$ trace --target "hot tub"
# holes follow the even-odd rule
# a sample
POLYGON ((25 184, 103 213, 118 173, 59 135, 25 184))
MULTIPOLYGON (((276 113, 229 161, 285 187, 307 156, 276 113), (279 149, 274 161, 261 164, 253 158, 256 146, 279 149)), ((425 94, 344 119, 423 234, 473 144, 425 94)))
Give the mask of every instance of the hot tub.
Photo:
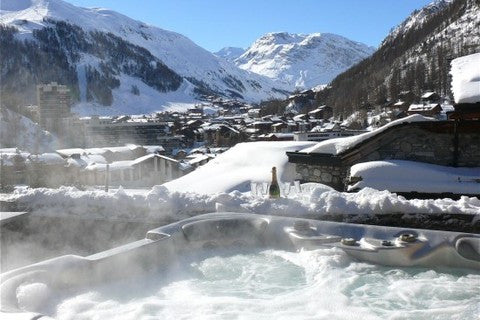
POLYGON ((469 319, 478 316, 480 273, 480 236, 474 234, 341 223, 294 218, 233 213, 214 213, 195 217, 149 231, 144 239, 86 257, 67 255, 7 272, 1 275, 1 318, 38 319, 43 315, 66 319, 84 317, 139 319, 143 317, 166 318, 294 318, 347 318, 351 315, 361 315, 365 318, 388 318, 398 312, 398 317, 407 316, 417 318, 445 315, 449 318, 469 319))

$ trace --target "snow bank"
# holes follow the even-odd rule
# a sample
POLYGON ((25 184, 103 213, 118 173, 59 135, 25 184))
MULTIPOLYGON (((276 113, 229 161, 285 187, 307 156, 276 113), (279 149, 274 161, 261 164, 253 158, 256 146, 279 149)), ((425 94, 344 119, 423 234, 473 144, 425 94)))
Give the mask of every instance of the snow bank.
POLYGON ((366 187, 370 187, 380 190, 388 190, 398 192, 408 192, 443 193, 447 192, 459 194, 480 194, 480 168, 455 168, 411 161, 393 160, 388 161, 374 161, 357 164, 351 167, 351 177, 360 177, 363 179, 350 187, 349 185, 349 190, 353 190, 366 187))
POLYGON ((156 186, 144 192, 125 192, 122 188, 109 193, 99 190, 81 191, 73 187, 63 187, 56 189, 37 188, 17 188, 12 194, 0 196, 0 200, 16 201, 20 206, 24 206, 35 215, 62 217, 68 216, 82 218, 119 219, 123 220, 157 222, 168 220, 178 220, 204 213, 219 211, 247 212, 261 214, 293 216, 316 216, 320 218, 325 214, 379 214, 402 213, 437 214, 480 214, 480 200, 475 197, 463 197, 457 201, 450 199, 424 200, 408 200, 393 193, 366 188, 357 193, 343 193, 319 185, 308 192, 299 195, 293 194, 288 198, 272 199, 253 197, 247 193, 233 192, 208 195, 170 191, 162 186, 156 186))
POLYGON ((198 169, 185 176, 164 184, 169 190, 183 192, 187 191, 205 194, 211 194, 219 192, 226 192, 237 190, 242 192, 249 191, 251 181, 271 181, 271 169, 273 166, 277 167, 278 178, 282 181, 291 181, 295 180, 295 173, 294 166, 288 162, 286 152, 298 150, 316 144, 312 142, 290 142, 261 142, 241 143, 228 150, 198 169))
POLYGON ((454 59, 451 63, 452 87, 455 103, 473 103, 480 102, 480 53, 476 53, 469 55, 454 59))
POLYGON ((350 137, 330 139, 321 142, 312 147, 302 150, 302 152, 307 153, 323 153, 336 155, 339 154, 369 138, 373 137, 389 128, 405 123, 428 121, 435 121, 434 118, 425 117, 421 115, 416 114, 404 118, 393 121, 373 131, 350 137))

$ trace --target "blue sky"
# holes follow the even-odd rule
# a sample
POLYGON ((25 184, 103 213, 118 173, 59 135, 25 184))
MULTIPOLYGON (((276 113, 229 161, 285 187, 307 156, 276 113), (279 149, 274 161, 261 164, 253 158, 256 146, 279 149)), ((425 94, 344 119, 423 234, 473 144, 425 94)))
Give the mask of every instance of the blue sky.
POLYGON ((183 34, 207 50, 216 51, 226 46, 247 47, 255 40, 267 32, 285 31, 295 33, 330 32, 376 47, 392 28, 404 20, 413 10, 419 9, 433 0, 237 0, 233 1, 229 0, 67 0, 68 2, 85 7, 103 7, 115 10, 132 18, 169 30, 183 34))

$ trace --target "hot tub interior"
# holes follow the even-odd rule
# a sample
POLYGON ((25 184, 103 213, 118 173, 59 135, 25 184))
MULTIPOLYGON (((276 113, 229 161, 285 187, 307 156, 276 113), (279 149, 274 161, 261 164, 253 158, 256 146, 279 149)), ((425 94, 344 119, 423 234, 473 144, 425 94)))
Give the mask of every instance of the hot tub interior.
POLYGON ((478 317, 480 273, 477 245, 480 237, 476 235, 415 229, 410 230, 299 219, 230 213, 204 215, 149 231, 145 239, 87 257, 65 256, 2 274, 2 312, 32 312, 24 316, 42 314, 61 319, 84 318, 199 318, 328 318, 351 319, 418 318, 473 319, 478 317))

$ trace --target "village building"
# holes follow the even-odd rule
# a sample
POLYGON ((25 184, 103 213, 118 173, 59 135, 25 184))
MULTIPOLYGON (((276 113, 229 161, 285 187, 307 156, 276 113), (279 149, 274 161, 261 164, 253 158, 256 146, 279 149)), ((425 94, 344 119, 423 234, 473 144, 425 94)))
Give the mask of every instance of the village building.
POLYGON ((442 111, 442 107, 441 107, 440 103, 428 103, 424 104, 423 103, 419 104, 411 104, 408 109, 407 112, 408 115, 417 114, 430 117, 439 117, 442 111))
POLYGON ((428 121, 405 123, 398 119, 398 124, 366 134, 366 138, 359 139, 357 143, 351 144, 341 151, 337 153, 333 150, 312 149, 302 150, 295 152, 288 152, 289 162, 295 164, 298 179, 304 182, 316 182, 326 184, 338 190, 345 190, 346 186, 349 168, 353 165, 362 162, 380 160, 407 160, 447 166, 464 167, 480 167, 480 161, 480 122, 465 120, 460 125, 452 121, 428 121))
POLYGON ((70 90, 64 85, 57 84, 56 82, 51 82, 53 83, 37 85, 36 91, 40 122, 41 127, 48 131, 59 134, 62 133, 62 129, 65 128, 63 120, 71 116, 71 111, 70 90))

